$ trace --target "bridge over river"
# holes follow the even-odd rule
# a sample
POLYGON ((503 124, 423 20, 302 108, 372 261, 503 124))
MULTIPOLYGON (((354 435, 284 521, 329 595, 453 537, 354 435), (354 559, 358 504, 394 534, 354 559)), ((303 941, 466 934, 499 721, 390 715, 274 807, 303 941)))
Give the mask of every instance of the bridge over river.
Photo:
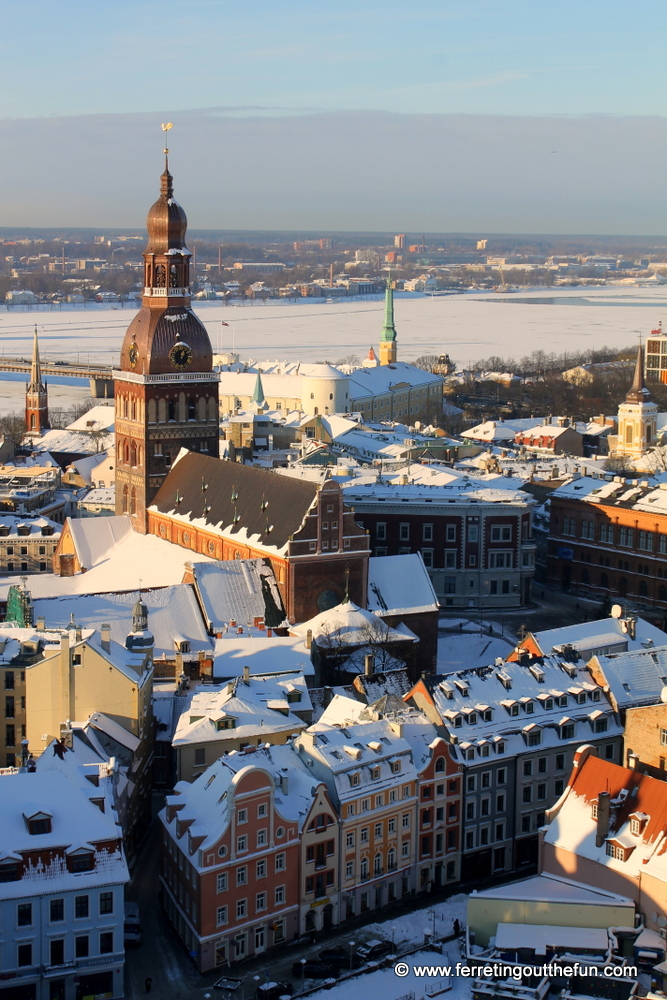
MULTIPOLYGON (((51 375, 66 378, 89 379, 91 395, 94 398, 113 398, 113 390, 112 367, 103 365, 73 363, 60 361, 52 362, 43 359, 41 363, 42 375, 47 376, 51 375)), ((31 362, 25 358, 4 356, 0 360, 0 371, 13 372, 30 375, 31 367, 31 362)))

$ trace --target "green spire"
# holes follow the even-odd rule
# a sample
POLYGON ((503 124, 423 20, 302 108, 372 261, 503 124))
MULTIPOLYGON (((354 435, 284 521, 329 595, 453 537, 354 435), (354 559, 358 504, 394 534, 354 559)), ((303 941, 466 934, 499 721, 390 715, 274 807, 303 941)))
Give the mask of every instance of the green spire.
POLYGON ((385 312, 384 323, 381 336, 381 341, 386 342, 394 342, 397 338, 394 322, 393 307, 393 289, 391 279, 388 279, 386 287, 385 302, 385 312))
POLYGON ((257 408, 263 408, 266 404, 260 372, 258 372, 256 381, 251 401, 257 408))

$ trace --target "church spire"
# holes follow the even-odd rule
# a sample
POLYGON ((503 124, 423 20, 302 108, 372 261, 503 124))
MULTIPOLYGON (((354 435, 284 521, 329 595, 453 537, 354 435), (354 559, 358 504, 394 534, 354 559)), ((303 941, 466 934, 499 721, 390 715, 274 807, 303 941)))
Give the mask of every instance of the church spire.
POLYGON ((381 334, 380 343, 380 364, 385 365, 393 363, 397 360, 397 336, 394 321, 393 296, 393 288, 391 279, 388 279, 386 287, 385 298, 385 308, 384 323, 381 334))
POLYGON ((25 421, 26 433, 34 435, 41 435, 43 431, 49 427, 48 412, 48 400, 47 387, 42 377, 41 362, 39 350, 37 326, 35 325, 34 331, 30 381, 26 388, 25 421))
POLYGON ((650 393, 645 384, 644 377, 644 353, 643 346, 640 339, 638 349, 633 382, 626 396, 626 402, 631 403, 641 403, 650 401, 650 393))
POLYGON ((251 404, 255 406, 258 410, 263 409, 266 405, 266 401, 260 372, 258 372, 252 397, 251 398, 251 404))

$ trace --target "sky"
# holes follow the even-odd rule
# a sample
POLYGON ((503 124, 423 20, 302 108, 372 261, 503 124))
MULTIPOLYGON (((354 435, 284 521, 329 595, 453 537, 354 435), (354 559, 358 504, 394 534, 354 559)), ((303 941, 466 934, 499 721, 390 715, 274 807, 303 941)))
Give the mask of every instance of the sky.
MULTIPOLYGON (((308 177, 302 206, 291 190, 286 204, 267 209, 264 198, 252 198, 274 161, 290 160, 296 175, 312 143, 328 146, 326 132, 334 125, 337 142, 336 165, 354 185, 354 158, 383 176, 394 169, 390 140, 421 142, 411 149, 412 173, 390 192, 399 201, 385 207, 367 169, 360 197, 375 228, 394 230, 394 217, 406 228, 540 232, 559 231, 662 233, 667 227, 656 193, 652 220, 636 189, 646 182, 641 176, 619 193, 619 222, 608 218, 608 204, 593 204, 574 231, 562 208, 520 208, 524 151, 531 148, 531 130, 563 159, 563 147, 548 141, 550 122, 560 142, 564 122, 580 122, 561 173, 569 194, 577 195, 576 157, 588 171, 627 170, 627 147, 640 128, 647 169, 663 148, 666 92, 661 78, 667 7, 663 0, 646 0, 642 5, 606 0, 422 0, 413 6, 402 0, 341 0, 327 5, 299 0, 255 0, 248 4, 222 0, 116 0, 110 5, 84 0, 3 0, 0 40, 0 225, 91 225, 130 224, 142 188, 129 186, 125 203, 112 178, 123 176, 129 156, 149 187, 154 149, 161 149, 160 121, 174 121, 170 144, 194 200, 193 225, 228 228, 349 228, 350 212, 340 194, 321 187, 317 204, 317 177, 308 177), (410 186, 420 183, 420 168, 447 143, 453 156, 465 159, 466 141, 478 148, 487 133, 495 144, 485 147, 491 169, 497 153, 515 179, 507 190, 510 205, 479 213, 468 186, 449 189, 449 206, 429 212, 411 203, 410 186), (192 163, 208 154, 219 156, 219 181, 225 182, 225 161, 231 161, 230 185, 239 176, 248 180, 230 206, 210 184, 210 163, 198 183, 192 163), (91 183, 102 154, 110 164, 111 188, 102 198, 91 183), (523 122, 516 155, 503 145, 503 122, 523 122), (611 150, 607 143, 610 118, 625 124, 611 150), (469 120, 464 137, 449 130, 463 115, 469 120), (69 192, 68 182, 81 165, 76 192, 69 192), (429 140, 429 123, 439 142, 429 140), (212 142, 212 122, 219 136, 212 142)), ((546 176, 542 194, 551 197, 546 176)))

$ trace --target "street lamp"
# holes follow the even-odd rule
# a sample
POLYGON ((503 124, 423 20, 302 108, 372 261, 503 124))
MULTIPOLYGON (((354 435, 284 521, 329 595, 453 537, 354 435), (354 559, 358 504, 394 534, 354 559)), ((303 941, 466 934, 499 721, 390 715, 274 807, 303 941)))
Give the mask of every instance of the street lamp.
POLYGON ((350 967, 351 969, 353 964, 354 958, 354 949, 356 945, 356 941, 352 940, 349 942, 350 950, 350 967))
POLYGON ((302 972, 302 983, 305 979, 305 965, 308 959, 302 958, 300 961, 302 972))

